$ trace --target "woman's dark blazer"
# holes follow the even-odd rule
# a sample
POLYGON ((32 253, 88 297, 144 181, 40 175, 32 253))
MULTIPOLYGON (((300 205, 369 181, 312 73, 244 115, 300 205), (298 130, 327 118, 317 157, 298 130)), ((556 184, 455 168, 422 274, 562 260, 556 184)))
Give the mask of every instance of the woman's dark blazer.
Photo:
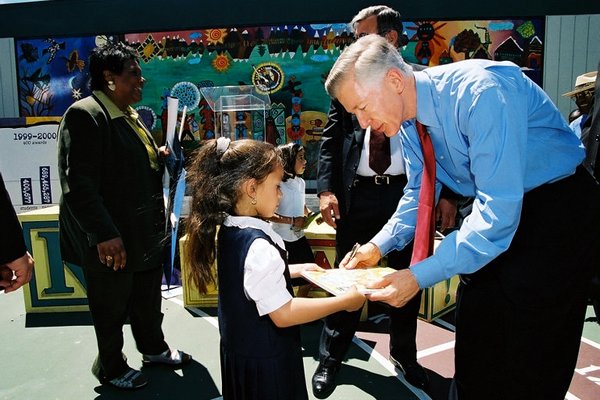
MULTIPOLYGON (((165 221, 161 180, 162 165, 159 172, 150 168, 148 152, 141 139, 123 117, 111 119, 106 109, 94 95, 75 102, 66 112, 59 127, 58 162, 62 193, 59 218, 62 259, 78 265, 90 264, 98 259, 96 249, 98 243, 121 236, 128 256, 125 270, 137 271, 155 268, 162 264, 165 233, 165 221)), ((153 142, 151 135, 146 129, 148 137, 153 142)))

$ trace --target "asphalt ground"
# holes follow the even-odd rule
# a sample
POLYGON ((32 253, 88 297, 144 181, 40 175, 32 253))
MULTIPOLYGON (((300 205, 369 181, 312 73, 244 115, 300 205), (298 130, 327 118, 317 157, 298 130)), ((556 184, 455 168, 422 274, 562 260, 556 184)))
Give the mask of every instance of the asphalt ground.
MULTIPOLYGON (((89 371, 96 352, 96 343, 90 316, 88 312, 26 314, 22 290, 8 295, 0 294, 0 399, 57 399, 61 400, 98 399, 220 399, 221 387, 218 352, 219 337, 214 308, 184 308, 181 294, 171 293, 168 299, 163 300, 164 323, 163 328, 169 345, 185 351, 193 355, 193 362, 179 370, 161 366, 147 367, 143 366, 128 325, 124 327, 125 344, 124 349, 131 367, 141 369, 148 377, 151 383, 143 389, 131 392, 100 385, 89 371)), ((384 307, 373 306, 369 308, 368 319, 362 322, 342 368, 337 377, 338 386, 329 399, 333 400, 364 399, 442 399, 453 371, 453 357, 454 335, 452 329, 452 313, 434 323, 419 321, 417 342, 419 362, 429 370, 431 381, 429 395, 409 385, 387 360, 388 350, 387 320, 384 307)), ((594 400, 600 398, 600 326, 595 321, 593 310, 589 307, 588 320, 585 324, 578 363, 567 399, 594 400)), ((305 375, 310 398, 310 378, 317 365, 317 349, 322 323, 318 321, 302 327, 305 375)))

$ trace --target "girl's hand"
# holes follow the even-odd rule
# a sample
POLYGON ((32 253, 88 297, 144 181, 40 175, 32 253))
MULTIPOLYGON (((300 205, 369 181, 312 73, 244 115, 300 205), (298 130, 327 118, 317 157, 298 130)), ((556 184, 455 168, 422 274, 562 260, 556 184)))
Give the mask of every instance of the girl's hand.
POLYGON ((345 310, 349 312, 355 311, 360 309, 363 305, 366 299, 365 295, 360 293, 354 285, 349 291, 342 295, 342 296, 346 302, 346 306, 345 310))
POLYGON ((302 264, 290 264, 289 267, 290 275, 292 278, 296 278, 301 277, 301 272, 304 271, 323 271, 324 269, 319 266, 315 263, 304 263, 302 264))
POLYGON ((292 227, 298 229, 303 229, 305 224, 306 218, 307 217, 294 217, 292 227))

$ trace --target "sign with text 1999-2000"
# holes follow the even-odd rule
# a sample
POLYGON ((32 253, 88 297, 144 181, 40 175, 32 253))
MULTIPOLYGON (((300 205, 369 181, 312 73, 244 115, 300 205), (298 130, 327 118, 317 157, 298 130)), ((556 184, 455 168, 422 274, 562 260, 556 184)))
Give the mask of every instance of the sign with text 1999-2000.
POLYGON ((60 196, 60 187, 57 171, 57 136, 58 122, 48 122, 15 127, 0 127, 0 169, 13 205, 18 213, 24 212, 57 204, 60 196))

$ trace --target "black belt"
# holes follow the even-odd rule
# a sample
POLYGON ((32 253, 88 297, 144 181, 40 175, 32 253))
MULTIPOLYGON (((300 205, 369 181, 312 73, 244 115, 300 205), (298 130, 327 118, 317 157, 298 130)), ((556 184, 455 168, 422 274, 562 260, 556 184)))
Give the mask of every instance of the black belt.
POLYGON ((472 273, 466 274, 459 274, 459 279, 462 284, 467 285, 472 284, 476 282, 487 281, 491 279, 498 279, 498 268, 494 268, 494 264, 490 266, 489 264, 477 271, 472 273))
POLYGON ((406 183, 406 175, 403 174, 399 175, 381 175, 367 176, 355 175, 353 185, 363 184, 378 185, 387 185, 399 183, 403 182, 406 183))

